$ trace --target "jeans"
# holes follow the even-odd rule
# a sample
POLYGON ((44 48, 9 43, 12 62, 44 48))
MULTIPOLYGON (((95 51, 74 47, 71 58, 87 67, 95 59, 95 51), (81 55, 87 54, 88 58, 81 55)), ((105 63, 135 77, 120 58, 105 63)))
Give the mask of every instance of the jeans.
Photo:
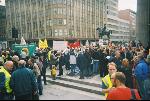
POLYGON ((144 97, 144 80, 137 77, 136 78, 138 86, 138 89, 140 93, 142 100, 144 97))
POLYGON ((99 60, 93 60, 93 72, 94 74, 98 74, 99 62, 99 60))
POLYGON ((71 72, 71 74, 75 74, 75 72, 76 64, 70 64, 71 72))
POLYGON ((43 89, 42 83, 41 76, 38 76, 37 81, 38 86, 39 94, 42 95, 43 89))

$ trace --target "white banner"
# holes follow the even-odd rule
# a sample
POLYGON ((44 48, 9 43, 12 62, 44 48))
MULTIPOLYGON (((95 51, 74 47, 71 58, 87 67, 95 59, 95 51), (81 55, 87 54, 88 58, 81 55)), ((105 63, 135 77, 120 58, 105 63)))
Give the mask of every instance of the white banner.
POLYGON ((68 45, 68 42, 66 41, 53 41, 53 50, 56 50, 61 51, 66 49, 68 45))

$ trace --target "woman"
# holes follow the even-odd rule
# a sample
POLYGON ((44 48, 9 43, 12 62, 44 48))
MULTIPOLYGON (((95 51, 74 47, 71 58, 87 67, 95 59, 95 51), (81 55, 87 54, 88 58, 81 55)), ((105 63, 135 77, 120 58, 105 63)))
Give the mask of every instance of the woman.
POLYGON ((132 69, 129 65, 129 63, 128 59, 123 59, 122 64, 122 66, 121 71, 125 74, 126 78, 126 86, 130 88, 133 88, 132 77, 132 69))

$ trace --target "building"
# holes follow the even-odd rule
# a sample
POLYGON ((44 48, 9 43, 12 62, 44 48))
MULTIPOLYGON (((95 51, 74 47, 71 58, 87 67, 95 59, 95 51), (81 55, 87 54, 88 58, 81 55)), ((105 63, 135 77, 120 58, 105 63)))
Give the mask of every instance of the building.
POLYGON ((129 42, 130 40, 130 22, 127 20, 122 19, 118 18, 118 31, 119 35, 114 37, 117 37, 113 39, 116 41, 120 41, 129 42))
POLYGON ((5 42, 6 40, 6 10, 5 6, 0 5, 0 50, 2 48, 6 48, 7 47, 7 43, 5 42))
POLYGON ((49 40, 62 40, 66 39, 67 40, 76 39, 85 40, 90 39, 88 40, 98 39, 98 35, 96 31, 96 30, 99 26, 103 26, 104 22, 103 23, 104 17, 103 19, 104 11, 103 13, 104 5, 104 0, 6 0, 6 4, 7 12, 6 17, 7 15, 7 36, 9 41, 15 40, 13 39, 12 38, 11 31, 12 27, 14 27, 19 30, 17 31, 20 33, 18 39, 19 41, 22 35, 26 40, 36 40, 46 38, 49 40))
POLYGON ((148 43, 149 43, 150 46, 150 0, 137 0, 137 31, 136 29, 137 35, 136 35, 137 37, 136 38, 142 42, 145 47, 147 47, 148 43))
POLYGON ((0 6, 0 38, 1 42, 3 40, 5 40, 6 30, 5 32, 6 28, 6 10, 5 6, 0 6))
POLYGON ((130 33, 129 31, 130 37, 129 39, 131 40, 135 40, 136 38, 136 12, 133 11, 129 9, 125 9, 127 10, 120 10, 119 13, 119 18, 122 19, 126 20, 130 22, 129 27, 129 29, 130 33))

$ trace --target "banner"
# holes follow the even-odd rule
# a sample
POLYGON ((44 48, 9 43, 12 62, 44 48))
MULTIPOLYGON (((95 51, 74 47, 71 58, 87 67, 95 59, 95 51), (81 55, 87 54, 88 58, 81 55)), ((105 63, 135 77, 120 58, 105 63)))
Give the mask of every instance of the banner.
POLYGON ((67 46, 68 42, 66 41, 53 41, 53 50, 56 50, 61 51, 67 49, 67 46))
POLYGON ((71 48, 76 48, 80 47, 80 42, 78 41, 74 43, 68 43, 68 46, 71 48))

